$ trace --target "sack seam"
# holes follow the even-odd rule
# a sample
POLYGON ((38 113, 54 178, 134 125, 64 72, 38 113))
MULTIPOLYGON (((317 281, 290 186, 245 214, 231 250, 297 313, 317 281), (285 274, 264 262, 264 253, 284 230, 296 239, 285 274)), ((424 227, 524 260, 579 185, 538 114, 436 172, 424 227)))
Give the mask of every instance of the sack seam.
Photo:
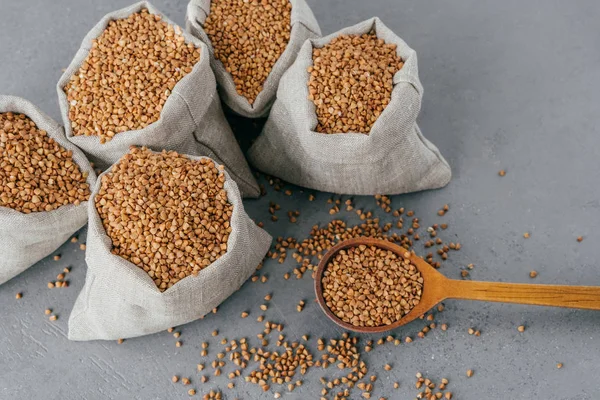
MULTIPOLYGON (((414 129, 419 129, 417 133, 417 136, 419 140, 423 145, 426 149, 435 155, 439 163, 443 164, 445 166, 449 169, 451 170, 449 163, 444 159, 439 150, 437 152, 432 149, 426 142, 424 139, 424 136, 418 127, 418 126, 415 122, 416 128, 414 129)), ((430 167, 433 168, 433 165, 430 167)))
POLYGON ((84 307, 76 314, 71 314, 69 318, 69 322, 70 320, 79 318, 82 315, 86 313, 89 308, 89 301, 91 294, 91 289, 96 277, 95 275, 90 273, 89 268, 86 274, 90 274, 90 282, 88 286, 86 282, 84 282, 84 289, 87 289, 85 299, 82 299, 84 303, 84 307))
POLYGON ((198 124, 192 112, 191 113, 191 108, 188 102, 185 98, 185 97, 180 94, 179 92, 175 91, 171 93, 177 95, 183 102, 186 106, 186 108, 190 117, 194 123, 194 128, 197 128, 198 124))

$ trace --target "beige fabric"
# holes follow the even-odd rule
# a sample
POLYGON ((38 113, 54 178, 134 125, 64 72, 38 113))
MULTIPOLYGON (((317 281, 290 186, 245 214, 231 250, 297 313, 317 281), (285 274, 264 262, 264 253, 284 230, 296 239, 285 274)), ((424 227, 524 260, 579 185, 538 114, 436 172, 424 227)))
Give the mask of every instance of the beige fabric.
POLYGON ((258 185, 224 116, 216 89, 216 80, 210 67, 209 52, 206 45, 186 32, 183 32, 185 39, 200 48, 200 59, 191 72, 179 81, 168 98, 161 113, 160 119, 143 129, 119 133, 109 142, 101 144, 98 136, 77 136, 73 134, 68 114, 69 106, 64 88, 74 73, 78 70, 91 49, 92 41, 100 35, 111 20, 124 18, 145 8, 154 14, 160 15, 166 23, 177 26, 147 1, 143 1, 108 14, 87 34, 73 60, 60 79, 57 86, 60 107, 67 138, 85 152, 98 167, 104 169, 116 162, 122 155, 128 152, 131 145, 144 146, 158 151, 163 149, 174 150, 182 154, 187 154, 211 157, 223 164, 238 184, 243 195, 256 198, 261 194, 258 185))
POLYGON ((298 185, 314 189, 342 194, 370 195, 379 194, 397 194, 445 186, 451 180, 451 169, 436 147, 423 136, 415 121, 420 109, 423 89, 419 80, 416 53, 377 18, 373 18, 323 38, 306 40, 295 61, 281 79, 275 103, 262 133, 250 149, 248 155, 250 162, 261 171, 298 185), (324 134, 315 132, 317 120, 314 104, 308 98, 308 67, 312 65, 312 49, 321 47, 341 34, 364 34, 374 29, 379 38, 397 45, 397 52, 405 62, 403 68, 395 74, 391 101, 373 126, 369 135, 357 133, 324 134))
POLYGON ((104 229, 94 204, 94 199, 100 188, 101 178, 97 183, 88 206, 89 221, 86 256, 88 270, 84 286, 76 301, 69 319, 68 339, 80 341, 99 339, 112 340, 150 334, 193 321, 208 313, 238 289, 253 273, 269 249, 272 239, 268 233, 256 225, 245 212, 237 185, 226 172, 225 189, 234 208, 231 220, 232 231, 228 240, 228 251, 196 276, 186 277, 164 292, 160 292, 146 272, 122 258, 111 253, 112 244, 104 229))
MULTIPOLYGON (((25 214, 9 208, 0 207, 0 285, 22 272, 38 261, 52 253, 72 235, 86 224, 87 218, 87 201, 77 205, 66 205, 49 212, 40 212, 25 214)), ((24 114, 34 121, 39 129, 46 131, 48 135, 64 148, 73 152, 72 158, 79 167, 81 171, 89 174, 87 180, 91 191, 96 181, 96 176, 84 154, 65 138, 62 127, 31 103, 18 97, 0 95, 0 113, 11 112, 24 114)))
POLYGON ((238 94, 232 77, 225 69, 224 65, 214 57, 214 50, 208 37, 203 29, 203 25, 210 11, 211 0, 191 0, 188 5, 186 19, 186 27, 189 32, 207 44, 210 53, 211 63, 219 85, 218 89, 220 97, 227 106, 236 113, 245 117, 254 118, 262 117, 267 115, 275 99, 280 78, 294 61, 300 48, 306 39, 315 38, 321 36, 320 28, 311 10, 305 0, 290 0, 292 5, 291 20, 291 31, 290 40, 285 50, 276 63, 264 84, 263 89, 252 106, 245 97, 238 94))

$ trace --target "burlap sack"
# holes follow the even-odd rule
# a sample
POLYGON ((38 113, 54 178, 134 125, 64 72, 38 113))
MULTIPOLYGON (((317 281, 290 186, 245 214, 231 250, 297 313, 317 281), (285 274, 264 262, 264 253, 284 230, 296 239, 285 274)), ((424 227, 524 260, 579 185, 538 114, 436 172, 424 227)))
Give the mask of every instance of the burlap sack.
POLYGON ((281 79, 276 100, 262 133, 250 149, 248 155, 250 162, 261 171, 298 185, 314 189, 342 194, 368 195, 381 194, 398 194, 445 186, 451 178, 450 167, 436 147, 423 136, 416 123, 423 91, 419 78, 416 53, 377 18, 373 18, 323 38, 306 40, 295 61, 281 79), (309 99, 308 86, 309 74, 306 69, 312 65, 312 49, 322 47, 336 37, 343 34, 364 34, 375 30, 378 37, 397 46, 397 53, 404 61, 404 67, 395 74, 391 101, 372 127, 369 135, 358 133, 325 134, 314 132, 317 122, 314 103, 309 99))
MULTIPOLYGON (((86 261, 88 268, 84 286, 76 301, 69 319, 69 339, 79 341, 101 339, 110 340, 140 336, 153 333, 193 321, 210 312, 239 288, 253 273, 269 249, 272 239, 268 233, 256 225, 245 212, 237 185, 226 172, 225 188, 229 201, 234 206, 231 221, 232 230, 227 243, 228 251, 196 276, 188 276, 161 293, 147 273, 127 260, 111 253, 112 241, 106 234, 94 204, 94 199, 100 189, 102 173, 98 179, 88 206, 89 222, 87 240, 86 261)), ((195 160, 202 158, 189 156, 195 160)))
POLYGON ((290 0, 292 5, 291 18, 291 29, 290 40, 285 50, 275 64, 264 84, 263 89, 251 106, 246 98, 237 92, 232 76, 226 70, 222 62, 214 57, 214 50, 210 41, 203 28, 204 23, 210 11, 211 0, 191 0, 187 7, 186 22, 186 29, 192 34, 207 44, 210 54, 211 65, 219 85, 218 88, 220 97, 227 106, 237 114, 250 118, 262 117, 267 115, 275 99, 279 82, 283 74, 294 61, 302 45, 306 39, 320 37, 321 33, 319 25, 305 0, 290 0))
POLYGON ((121 156, 128 152, 131 145, 144 146, 154 150, 174 150, 182 154, 187 154, 210 157, 223 164, 236 182, 244 196, 259 197, 260 191, 235 138, 224 116, 216 89, 216 81, 210 66, 210 56, 206 45, 186 32, 183 32, 185 39, 200 49, 200 59, 191 72, 177 83, 168 98, 160 115, 160 119, 143 129, 119 133, 109 142, 101 144, 98 136, 77 136, 73 134, 68 114, 69 106, 64 88, 73 74, 77 72, 92 46, 92 41, 104 31, 110 20, 122 19, 145 8, 151 13, 162 16, 163 20, 171 25, 177 26, 147 1, 142 1, 131 6, 108 14, 87 34, 73 60, 60 79, 57 86, 58 97, 67 138, 85 152, 98 167, 104 169, 116 162, 121 156))
MULTIPOLYGON (((52 253, 72 235, 86 224, 87 218, 87 201, 77 205, 66 205, 49 212, 36 212, 27 214, 8 208, 0 207, 0 285, 22 272, 38 261, 52 253)), ((96 181, 96 176, 84 154, 71 143, 65 139, 62 127, 31 103, 19 97, 0 95, 0 113, 11 112, 24 114, 34 121, 38 128, 46 131, 48 135, 64 148, 73 152, 72 158, 82 171, 88 173, 87 181, 91 190, 96 181)))

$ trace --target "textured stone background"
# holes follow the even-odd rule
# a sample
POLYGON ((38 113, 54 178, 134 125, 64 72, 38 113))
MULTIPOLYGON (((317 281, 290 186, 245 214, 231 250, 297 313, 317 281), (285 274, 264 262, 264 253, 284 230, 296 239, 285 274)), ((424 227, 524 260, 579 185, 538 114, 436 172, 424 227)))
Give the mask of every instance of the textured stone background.
MULTIPOLYGON (((436 143, 453 168, 454 180, 443 190, 393 197, 393 206, 414 209, 423 226, 442 221, 435 212, 447 202, 452 210, 443 218, 451 227, 441 235, 446 241, 461 241, 464 250, 452 254, 441 271, 455 279, 467 263, 474 263, 473 280, 529 282, 528 272, 535 268, 539 273, 536 283, 600 285, 600 276, 596 259, 600 202, 599 175, 600 37, 600 3, 593 1, 532 0, 478 1, 308 0, 325 34, 376 15, 417 50, 425 94, 419 122, 424 134, 436 143), (507 176, 499 179, 497 171, 506 168, 507 176), (525 231, 531 232, 531 239, 522 239, 525 231), (579 235, 586 237, 581 244, 574 239, 579 235)), ((84 253, 69 243, 56 252, 63 255, 61 262, 46 259, 0 288, 0 399, 164 399, 187 398, 187 387, 170 383, 171 375, 189 376, 200 395, 212 388, 223 388, 227 399, 273 398, 239 379, 234 391, 227 390, 225 375, 200 385, 196 371, 201 341, 209 340, 214 358, 217 341, 209 335, 217 327, 225 338, 253 337, 262 329, 256 318, 239 319, 240 312, 249 308, 255 318, 265 293, 275 293, 266 319, 285 323, 288 339, 307 333, 328 338, 341 334, 311 300, 300 315, 294 309, 300 299, 313 299, 311 278, 283 280, 282 275, 296 265, 291 258, 283 265, 268 261, 263 271, 271 277, 267 284, 249 283, 220 307, 219 313, 180 328, 183 347, 175 348, 175 339, 166 332, 127 341, 120 346, 113 342, 71 343, 66 338, 68 314, 85 278, 84 253), (66 265, 73 266, 69 288, 49 290, 45 287, 66 265), (42 311, 49 306, 59 314, 59 321, 50 323, 42 311), (19 302, 14 297, 19 290, 25 294, 19 302)), ((372 371, 379 376, 372 398, 414 399, 414 374, 418 371, 437 381, 448 378, 456 399, 596 399, 600 372, 600 313, 525 306, 447 301, 447 310, 436 319, 451 325, 447 332, 437 330, 409 345, 380 347, 365 357, 372 371), (482 330, 481 338, 467 335, 469 326, 482 330), (387 361, 395 366, 390 373, 381 368, 387 361), (519 324, 528 325, 525 333, 516 332, 519 324), (465 370, 474 369, 475 375, 467 380, 465 370), (402 383, 399 390, 392 389, 393 380, 402 383)), ((130 4, 127 0, 87 1, 0 0, 0 92, 25 97, 57 120, 59 115, 55 85, 86 33, 105 13, 130 4)), ((291 198, 270 189, 267 197, 244 203, 252 218, 263 221, 270 234, 304 238, 312 225, 329 221, 327 194, 318 193, 316 202, 307 202, 308 193, 294 187, 291 198), (299 209, 302 213, 297 224, 289 224, 281 211, 278 224, 268 220, 268 201, 280 202, 283 211, 299 209)), ((298 399, 319 398, 321 371, 314 370, 304 377, 304 386, 283 398, 298 399)), ((158 0, 153 3, 175 21, 184 24, 185 1, 158 0)), ((418 321, 392 333, 399 337, 414 335, 424 325, 418 321)), ((239 120, 234 125, 246 144, 253 129, 239 120)), ((356 198, 357 207, 378 210, 372 197, 356 198)), ((343 212, 337 216, 356 222, 356 216, 343 212)), ((380 211, 383 220, 392 219, 380 211)), ((328 378, 336 371, 326 370, 328 378)))

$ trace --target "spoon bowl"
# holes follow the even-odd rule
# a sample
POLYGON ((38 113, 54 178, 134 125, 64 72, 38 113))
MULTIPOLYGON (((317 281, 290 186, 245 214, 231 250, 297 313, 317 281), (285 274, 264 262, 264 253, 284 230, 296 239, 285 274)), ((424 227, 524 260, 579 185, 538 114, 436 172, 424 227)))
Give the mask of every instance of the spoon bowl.
POLYGON ((563 307, 596 310, 600 310, 600 287, 596 286, 539 285, 531 284, 504 283, 455 280, 447 278, 424 260, 400 246, 384 240, 362 237, 343 241, 334 246, 322 257, 317 268, 314 281, 317 300, 324 313, 335 323, 346 330, 363 333, 379 333, 389 331, 409 323, 424 314, 442 301, 449 298, 459 299, 563 307), (416 267, 423 277, 423 287, 420 302, 407 314, 392 324, 370 327, 355 326, 340 319, 327 307, 323 294, 322 281, 323 275, 330 261, 339 251, 361 245, 374 246, 391 251, 403 258, 408 253, 411 263, 416 267))
POLYGON ((402 257, 409 251, 404 248, 388 241, 364 237, 345 240, 332 247, 321 259, 315 274, 315 289, 317 300, 321 308, 330 319, 338 325, 348 330, 364 333, 379 333, 388 331, 404 325, 416 319, 438 303, 443 300, 436 288, 445 284, 448 279, 419 257, 411 253, 410 256, 411 263, 414 264, 423 277, 423 287, 420 301, 411 311, 402 318, 389 325, 385 325, 369 327, 356 326, 342 320, 331 311, 326 304, 323 294, 322 281, 323 275, 329 263, 338 252, 353 247, 357 247, 361 245, 371 246, 375 246, 395 253, 402 257))

